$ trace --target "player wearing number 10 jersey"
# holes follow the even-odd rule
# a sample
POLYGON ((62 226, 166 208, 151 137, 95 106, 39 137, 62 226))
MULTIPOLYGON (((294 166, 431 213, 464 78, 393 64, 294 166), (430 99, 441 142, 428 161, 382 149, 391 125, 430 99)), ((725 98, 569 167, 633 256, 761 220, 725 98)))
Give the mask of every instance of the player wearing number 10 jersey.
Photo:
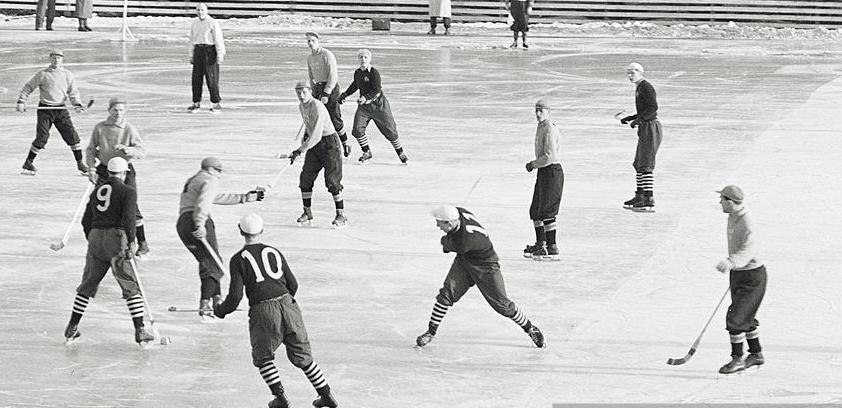
POLYGON ((263 231, 263 220, 258 214, 249 214, 241 218, 238 225, 246 245, 231 257, 229 266, 230 274, 229 292, 224 302, 214 307, 214 316, 221 318, 234 311, 240 303, 244 288, 249 304, 249 326, 253 364, 257 367, 275 398, 269 404, 269 408, 285 408, 289 406, 277 369, 274 363, 275 351, 282 343, 285 347, 287 356, 291 363, 303 371, 320 396, 312 403, 316 407, 337 407, 336 401, 331 394, 329 386, 319 367, 313 360, 309 341, 300 310, 294 297, 298 288, 298 284, 285 259, 278 249, 261 243, 259 239, 263 231))

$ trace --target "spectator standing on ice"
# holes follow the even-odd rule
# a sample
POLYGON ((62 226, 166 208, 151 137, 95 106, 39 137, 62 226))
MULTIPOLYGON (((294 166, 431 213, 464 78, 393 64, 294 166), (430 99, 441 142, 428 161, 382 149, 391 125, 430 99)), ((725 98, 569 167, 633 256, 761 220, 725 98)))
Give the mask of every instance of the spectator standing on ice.
POLYGON ((203 80, 206 81, 212 104, 211 113, 220 113, 222 108, 220 104, 221 100, 219 89, 219 66, 224 60, 226 53, 221 25, 208 14, 208 6, 204 3, 200 3, 196 8, 197 18, 192 21, 190 36, 190 62, 193 66, 192 73, 192 105, 187 109, 191 113, 197 112, 200 108, 203 88, 203 80))
POLYGON ((75 6, 75 10, 76 16, 78 20, 78 31, 93 31, 88 25, 87 20, 92 17, 92 12, 93 0, 76 0, 75 6))
POLYGON ((529 30, 529 20, 532 10, 533 0, 505 0, 507 9, 510 13, 513 19, 513 23, 510 28, 513 32, 514 41, 510 47, 513 48, 517 48, 518 33, 522 34, 521 35, 523 49, 528 49, 527 38, 527 33, 529 30))
POLYGON ((430 30, 426 33, 429 35, 436 35, 437 18, 441 18, 445 29, 444 35, 450 35, 451 19, 451 0, 429 0, 430 30))
POLYGON ((758 258, 753 224, 743 203, 745 194, 738 186, 730 185, 719 191, 722 211, 728 215, 727 230, 728 257, 717 264, 716 269, 722 273, 729 273, 731 300, 726 316, 726 328, 730 336, 731 350, 731 360, 720 368, 719 373, 726 374, 734 373, 750 367, 762 365, 765 361, 759 339, 758 321, 756 315, 765 294, 767 281, 767 274, 765 266, 758 258), (743 342, 747 342, 749 355, 743 359, 743 342))
POLYGON ((46 31, 54 31, 52 26, 56 13, 56 0, 37 0, 36 11, 35 30, 40 30, 46 17, 46 31))
POLYGON ((89 169, 83 160, 81 141, 75 129, 65 104, 69 100, 77 112, 83 112, 87 108, 81 103, 78 90, 76 86, 73 74, 63 66, 64 53, 60 50, 54 50, 49 53, 50 65, 37 73, 25 84, 19 95, 17 102, 17 112, 24 112, 26 108, 26 100, 35 89, 39 89, 39 107, 37 115, 36 135, 23 166, 22 174, 35 175, 37 171, 34 162, 37 155, 46 145, 49 139, 51 126, 55 126, 64 141, 70 148, 77 164, 77 170, 84 175, 88 174, 89 169))

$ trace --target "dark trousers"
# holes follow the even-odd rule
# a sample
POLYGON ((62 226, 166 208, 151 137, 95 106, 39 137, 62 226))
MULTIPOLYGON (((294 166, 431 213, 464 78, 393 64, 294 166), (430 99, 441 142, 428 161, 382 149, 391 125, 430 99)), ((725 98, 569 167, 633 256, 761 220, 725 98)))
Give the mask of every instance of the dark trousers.
POLYGON ((278 299, 259 303, 250 307, 249 314, 249 328, 253 362, 256 367, 260 367, 267 362, 275 360, 275 351, 283 344, 286 350, 287 357, 292 364, 301 369, 308 367, 313 362, 310 344, 300 309, 295 299, 287 294, 278 299))
MULTIPOLYGON (((443 24, 446 29, 449 29, 451 26, 451 18, 449 17, 441 17, 442 21, 443 19, 443 24)), ((437 17, 431 16, 430 19, 430 27, 434 30, 437 26, 437 17)))
MULTIPOLYGON (((136 171, 132 163, 129 163, 128 168, 125 179, 123 183, 137 190, 136 181, 136 171)), ((96 171, 99 178, 99 183, 103 182, 108 179, 109 175, 107 168, 107 163, 101 163, 96 167, 96 171)), ((136 219, 139 221, 144 219, 138 207, 136 213, 136 219)))
POLYGON ((451 306, 458 302, 465 293, 472 287, 476 285, 480 292, 487 302, 497 313, 510 318, 515 315, 517 309, 516 304, 507 297, 504 281, 498 264, 476 265, 469 262, 458 255, 454 260, 436 299, 441 304, 451 306))
POLYGON ((352 132, 354 137, 359 138, 365 135, 366 128, 372 120, 383 135, 390 141, 395 141, 398 137, 396 126, 390 107, 389 102, 382 93, 377 99, 368 104, 359 105, 355 114, 352 132))
POLYGON ((556 163, 548 166, 537 169, 537 176, 533 191, 533 196, 529 211, 531 220, 539 221, 557 217, 562 197, 564 181, 564 173, 561 165, 556 163))
MULTIPOLYGON (((340 105, 338 102, 338 98, 340 93, 338 83, 328 95, 328 101, 325 105, 327 109, 335 131, 342 136, 346 133, 340 109, 340 105)), ((326 83, 322 82, 315 84, 312 93, 315 98, 320 99, 324 96, 324 90, 326 83)))
POLYGON ((45 17, 46 17, 46 27, 51 29, 56 13, 56 0, 38 0, 36 8, 36 29, 41 27, 45 17))
POLYGON ((529 24, 529 14, 527 13, 528 1, 512 1, 510 11, 513 19, 513 23, 510 29, 515 32, 520 32, 524 33, 529 31, 528 22, 529 24))
POLYGON ((339 140, 336 134, 322 137, 320 142, 306 152, 304 164, 300 174, 299 187, 302 192, 312 192, 315 181, 320 171, 324 168, 324 176, 325 184, 329 192, 333 195, 337 195, 342 191, 343 187, 341 183, 342 177, 342 151, 339 145, 339 140))
POLYGON ((752 331, 760 324, 755 317, 764 296, 767 282, 767 275, 765 265, 754 269, 741 271, 731 270, 729 275, 731 298, 732 302, 728 309, 726 316, 726 329, 732 334, 752 331))
MULTIPOLYGON (((217 264, 211 254, 200 240, 196 239, 192 234, 195 229, 195 225, 193 219, 193 212, 186 212, 179 216, 176 227, 178 235, 185 246, 199 263, 199 271, 200 279, 204 280, 209 278, 218 282, 224 274, 224 273, 217 264)), ((210 216, 205 223, 207 233, 206 239, 215 252, 219 255, 214 223, 210 216)), ((219 293, 218 284, 214 293, 202 293, 202 298, 207 299, 219 293)))
POLYGON ((661 123, 656 119, 648 121, 643 121, 639 122, 637 131, 638 135, 638 142, 633 166, 638 173, 652 173, 655 167, 656 155, 662 140, 662 134, 661 123))
POLYGON ((221 99, 219 92, 219 66, 217 62, 217 55, 215 45, 210 45, 199 44, 194 45, 192 79, 192 94, 194 103, 200 102, 202 98, 203 84, 203 80, 206 81, 212 103, 219 103, 221 99))
MULTIPOLYGON (((32 143, 32 146, 39 150, 43 149, 46 145, 49 139, 51 126, 55 126, 58 131, 67 145, 72 147, 80 143, 80 139, 73 125, 69 111, 65 109, 59 110, 38 110, 37 114, 36 135, 35 139, 32 143)), ((39 106, 50 106, 43 104, 39 104, 39 106)))

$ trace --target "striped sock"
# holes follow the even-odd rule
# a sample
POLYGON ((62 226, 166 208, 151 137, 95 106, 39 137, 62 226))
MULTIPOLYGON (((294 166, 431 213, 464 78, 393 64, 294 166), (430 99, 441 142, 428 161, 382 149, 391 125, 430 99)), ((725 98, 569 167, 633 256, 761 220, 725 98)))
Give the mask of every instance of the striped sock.
POLYGON ((399 138, 394 139, 396 140, 390 141, 393 147, 397 154, 399 154, 403 152, 403 148, 399 138))
POLYGON ((283 394, 283 387, 282 389, 279 373, 273 361, 269 361, 264 363, 258 367, 259 372, 269 388, 273 390, 273 394, 276 395, 274 392, 277 387, 283 394))
POLYGON ((133 319, 142 318, 144 314, 144 301, 142 295, 138 294, 126 299, 126 300, 130 314, 133 319))
POLYGON ((27 161, 34 161, 34 160, 40 151, 41 149, 38 148, 34 146, 31 146, 27 156, 27 161))
POLYGON ((755 329, 746 333, 746 338, 748 346, 748 351, 751 353, 758 353, 762 351, 759 339, 759 331, 756 327, 755 329))
POLYGON ((731 356, 743 356, 743 343, 747 337, 743 331, 739 333, 731 333, 729 337, 730 337, 730 341, 732 349, 731 356))
POLYGON ((303 369, 303 370, 308 379, 311 383, 313 387, 317 390, 324 387, 328 385, 326 379, 322 373, 319 367, 315 362, 310 362, 312 363, 303 369))
POLYGON ((536 239, 536 243, 546 242, 546 237, 544 228, 543 221, 537 220, 533 220, 533 225, 535 232, 536 239))
POLYGON ((301 192, 303 207, 305 207, 310 208, 312 203, 312 196, 313 192, 311 191, 303 191, 301 192))
POLYGON ((368 138, 366 134, 363 134, 359 136, 355 136, 360 146, 363 151, 367 151, 371 148, 369 148, 369 143, 368 138))
POLYGON ((342 196, 340 191, 340 193, 334 194, 333 197, 334 202, 336 210, 338 211, 340 210, 344 210, 344 201, 342 196))
POLYGON ((531 323, 524 313, 521 311, 517 305, 515 305, 515 311, 514 315, 510 317, 513 321, 521 327, 524 331, 528 331, 532 327, 531 323))
POLYGON ((641 173, 641 182, 642 188, 644 192, 653 192, 654 188, 654 176, 652 172, 648 173, 641 173))
POLYGON ((81 294, 77 293, 74 302, 70 322, 72 324, 78 324, 86 309, 89 303, 90 298, 81 294))
POLYGON ((643 185, 643 173, 638 172, 637 174, 636 172, 636 190, 638 191, 642 191, 644 190, 643 185))
POLYGON ((442 320, 448 311, 450 306, 445 305, 438 301, 437 300, 434 306, 432 312, 428 326, 431 334, 435 334, 439 325, 440 325, 442 320))
POLYGON ((552 218, 548 218, 543 221, 543 227, 544 233, 546 237, 546 242, 548 245, 552 244, 556 244, 556 233, 557 225, 556 218, 554 217, 552 218))

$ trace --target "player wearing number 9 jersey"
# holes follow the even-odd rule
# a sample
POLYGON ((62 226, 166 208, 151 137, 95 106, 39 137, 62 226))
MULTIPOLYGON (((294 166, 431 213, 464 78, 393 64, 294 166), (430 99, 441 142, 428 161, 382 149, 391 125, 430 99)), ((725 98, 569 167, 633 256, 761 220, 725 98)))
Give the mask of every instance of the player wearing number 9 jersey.
POLYGON ((454 305, 474 284, 492 308, 500 314, 512 320, 526 332, 537 347, 541 348, 545 346, 544 336, 538 327, 533 324, 512 300, 507 297, 504 283, 497 256, 487 232, 472 213, 463 208, 446 205, 434 209, 431 213, 436 220, 436 226, 446 234, 440 239, 444 253, 455 252, 456 256, 440 290, 435 303, 428 326, 428 330, 417 338, 416 343, 421 348, 432 341, 442 320, 450 307, 454 305))
POLYGON ((303 371, 320 396, 312 404, 317 407, 337 407, 337 403, 331 394, 329 386, 319 367, 313 360, 309 341, 300 310, 294 297, 298 288, 298 284, 285 259, 278 249, 260 242, 263 231, 263 220, 258 214, 249 214, 241 218, 238 226, 245 241, 245 246, 232 256, 229 264, 230 276, 229 294, 221 304, 214 306, 214 315, 221 319, 236 309, 242 299, 244 288, 249 304, 249 326, 253 363, 259 370, 275 399, 268 404, 270 408, 287 408, 289 404, 285 395, 278 371, 274 363, 275 351, 282 343, 285 347, 287 356, 291 363, 303 371))
POLYGON ((144 303, 131 258, 134 256, 137 194, 133 188, 123 183, 128 170, 128 163, 122 158, 116 157, 109 160, 107 167, 109 179, 95 187, 91 195, 82 220, 82 226, 88 242, 86 261, 81 284, 78 286, 70 320, 65 331, 65 337, 69 342, 79 337, 78 325, 91 298, 95 297, 99 284, 110 268, 122 290, 122 294, 127 303, 135 328, 135 342, 142 343, 150 341, 154 338, 144 330, 143 318, 144 314, 144 303))

